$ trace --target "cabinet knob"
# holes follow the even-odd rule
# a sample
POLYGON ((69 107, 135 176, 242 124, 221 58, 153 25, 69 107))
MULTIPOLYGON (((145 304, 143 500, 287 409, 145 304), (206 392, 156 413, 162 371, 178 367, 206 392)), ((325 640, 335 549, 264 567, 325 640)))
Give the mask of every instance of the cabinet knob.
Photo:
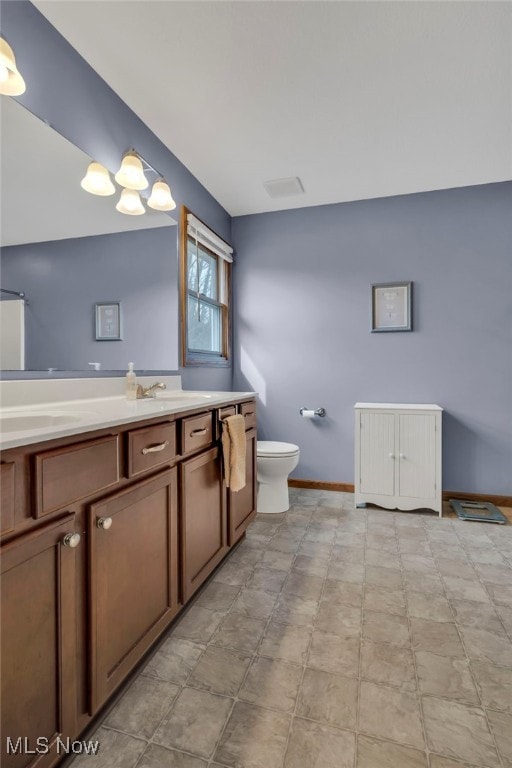
POLYGON ((406 456, 402 453, 400 453, 399 456, 400 459, 406 459, 406 456))
POLYGON ((79 544, 81 540, 81 535, 77 532, 73 533, 69 533, 65 535, 62 541, 63 545, 69 548, 76 548, 79 544))
POLYGON ((113 522, 111 517, 102 517, 97 520, 97 527, 103 530, 107 530, 111 528, 113 522))
POLYGON ((393 459, 395 458, 395 454, 393 453, 389 453, 389 458, 393 459))

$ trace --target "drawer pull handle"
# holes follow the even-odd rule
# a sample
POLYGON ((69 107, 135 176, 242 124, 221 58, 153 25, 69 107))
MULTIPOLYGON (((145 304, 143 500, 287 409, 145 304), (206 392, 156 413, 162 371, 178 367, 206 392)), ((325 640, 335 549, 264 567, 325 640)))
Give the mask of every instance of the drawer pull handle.
POLYGON ((69 533, 64 536, 62 542, 65 547, 72 548, 76 548, 80 544, 81 538, 80 533, 74 532, 76 533, 69 533))
POLYGON ((102 517, 97 520, 97 527, 100 529, 104 530, 108 530, 112 526, 112 522, 113 522, 111 517, 102 517))
POLYGON ((145 448, 142 449, 142 454, 145 455, 150 453, 154 453, 162 451, 169 445, 169 441, 168 440, 162 443, 151 447, 145 448))
POLYGON ((248 411, 244 413, 244 416, 250 416, 254 415, 254 411, 248 411))
POLYGON ((196 436, 205 435, 208 431, 208 429, 206 428, 202 428, 200 429, 196 429, 191 431, 190 435, 191 437, 196 436))

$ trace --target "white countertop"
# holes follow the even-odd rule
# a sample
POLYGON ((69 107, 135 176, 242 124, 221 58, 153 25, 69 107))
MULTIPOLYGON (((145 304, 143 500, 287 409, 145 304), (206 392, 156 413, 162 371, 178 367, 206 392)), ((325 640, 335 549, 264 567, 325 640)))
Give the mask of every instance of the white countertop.
MULTIPOLYGON (((180 377, 159 377, 159 381, 167 382, 167 390, 158 392, 154 398, 128 401, 124 394, 118 394, 125 386, 124 378, 112 379, 56 380, 57 385, 52 389, 50 381, 41 382, 46 386, 41 389, 30 387, 34 399, 27 404, 27 389, 24 385, 34 382, 2 382, 2 403, 9 402, 9 406, 0 408, 0 448, 4 450, 63 437, 77 435, 114 426, 200 409, 221 406, 241 399, 255 397, 255 392, 183 391, 175 385, 180 383, 180 377), (26 429, 11 429, 7 424, 12 417, 33 419, 54 420, 54 424, 26 429), (101 381, 102 397, 85 397, 75 396, 91 392, 91 382, 101 381), (17 398, 9 391, 4 390, 4 384, 18 384, 22 390, 17 398), (51 399, 51 392, 68 398, 59 400, 51 399), (106 384, 107 380, 113 383, 111 389, 106 384), (14 403, 16 399, 23 404, 14 403), (107 394, 110 390, 116 394, 107 394)), ((138 378, 138 382, 147 387, 155 379, 138 378)))
POLYGON ((354 409, 378 409, 385 410, 383 409, 402 410, 425 410, 442 411, 443 408, 435 404, 422 404, 400 403, 363 403, 359 402, 354 405, 354 409))

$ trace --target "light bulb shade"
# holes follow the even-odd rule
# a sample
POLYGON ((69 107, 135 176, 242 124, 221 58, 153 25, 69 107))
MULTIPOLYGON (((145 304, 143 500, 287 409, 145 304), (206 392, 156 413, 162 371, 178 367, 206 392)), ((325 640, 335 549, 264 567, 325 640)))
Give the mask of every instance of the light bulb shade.
POLYGON ((141 201, 138 191, 130 189, 123 189, 119 200, 116 206, 116 209, 123 214, 132 215, 140 215, 145 213, 145 209, 141 201))
POLYGON ((85 177, 81 180, 81 187, 86 191, 92 194, 103 196, 109 196, 115 194, 115 187, 110 178, 108 170, 103 166, 96 162, 91 162, 88 167, 85 177))
POLYGON ((2 38, 0 38, 0 94, 14 96, 23 94, 26 90, 26 86, 23 78, 17 68, 13 51, 9 44, 2 38))
POLYGON ((169 185, 164 180, 160 179, 153 184, 151 195, 148 201, 148 206, 155 210, 162 211, 169 211, 176 208, 176 204, 172 197, 171 191, 169 185))
POLYGON ((142 190, 148 188, 148 181, 144 175, 142 162, 134 152, 129 152, 124 155, 119 171, 115 175, 115 180, 122 186, 128 189, 135 190, 142 190))

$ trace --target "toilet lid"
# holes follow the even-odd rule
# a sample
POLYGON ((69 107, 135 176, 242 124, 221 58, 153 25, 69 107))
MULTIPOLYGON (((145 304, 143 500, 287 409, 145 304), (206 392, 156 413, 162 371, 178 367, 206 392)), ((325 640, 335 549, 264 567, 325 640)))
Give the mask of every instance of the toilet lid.
POLYGON ((299 446, 289 443, 273 441, 257 441, 257 456, 264 457, 283 457, 296 455, 299 451, 299 446))

